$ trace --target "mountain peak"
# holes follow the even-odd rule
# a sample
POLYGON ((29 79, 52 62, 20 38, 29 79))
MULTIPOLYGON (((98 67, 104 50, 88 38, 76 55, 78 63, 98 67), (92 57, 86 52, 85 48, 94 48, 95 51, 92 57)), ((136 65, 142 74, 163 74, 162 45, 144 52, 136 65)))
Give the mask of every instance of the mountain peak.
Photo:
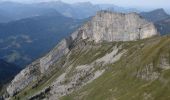
MULTIPOLYGON (((98 12, 96 16, 95 16, 76 31, 72 33, 70 37, 66 39, 64 39, 50 52, 45 56, 39 59, 31 64, 17 75, 8 87, 7 91, 11 97, 15 95, 29 85, 41 75, 45 75, 51 68, 56 62, 60 60, 59 59, 63 57, 75 49, 75 51, 79 50, 83 47, 83 48, 87 49, 92 46, 89 46, 85 47, 83 46, 86 46, 87 42, 91 42, 94 41, 94 44, 99 43, 105 42, 107 43, 117 41, 134 41, 140 39, 148 38, 158 34, 157 30, 156 29, 152 23, 148 22, 135 13, 131 13, 127 14, 123 13, 116 13, 108 11, 100 11, 102 12, 98 12)), ((112 57, 115 55, 115 52, 112 52, 112 57)), ((62 65, 63 67, 66 65, 62 65)), ((118 48, 120 47, 115 47, 118 48)))
POLYGON ((78 3, 74 3, 73 6, 76 6, 74 5, 79 6, 83 6, 81 7, 86 6, 84 7, 95 6, 90 2, 76 2, 78 3))
POLYGON ((159 9, 154 10, 151 12, 157 12, 166 13, 164 9, 163 8, 159 8, 159 9))
POLYGON ((157 16, 168 16, 168 15, 164 9, 162 8, 158 9, 157 9, 150 12, 150 13, 155 14, 157 14, 157 16))
POLYGON ((100 10, 102 11, 98 11, 96 15, 96 16, 100 16, 108 14, 113 15, 121 15, 119 16, 123 15, 122 16, 130 15, 135 16, 139 16, 139 14, 135 12, 123 13, 119 12, 115 12, 107 10, 100 10))
POLYGON ((87 39, 97 42, 106 41, 110 42, 115 41, 132 41, 134 40, 147 38, 158 34, 158 33, 153 23, 148 22, 140 17, 137 13, 127 13, 129 14, 124 13, 120 13, 108 11, 101 11, 97 12, 96 16, 93 17, 91 21, 88 22, 82 27, 77 31, 74 33, 73 37, 74 39, 76 35, 74 34, 79 34, 76 36, 81 36, 82 39, 87 39), (140 33, 140 38, 139 36, 140 33))
POLYGON ((168 18, 169 16, 165 11, 163 8, 159 8, 161 9, 157 9, 149 12, 145 12, 141 13, 141 17, 142 16, 149 21, 154 22, 155 22, 168 18))

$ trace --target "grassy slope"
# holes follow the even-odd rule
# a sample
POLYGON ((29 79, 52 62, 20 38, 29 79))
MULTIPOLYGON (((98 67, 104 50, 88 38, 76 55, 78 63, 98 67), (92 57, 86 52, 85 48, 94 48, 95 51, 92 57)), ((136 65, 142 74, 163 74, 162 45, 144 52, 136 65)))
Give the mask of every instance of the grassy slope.
POLYGON ((40 76, 40 79, 43 80, 39 82, 37 87, 36 88, 32 88, 33 85, 36 85, 34 84, 38 82, 34 82, 27 87, 15 96, 11 99, 13 100, 18 100, 19 97, 20 100, 24 100, 31 96, 32 96, 37 93, 44 89, 46 87, 50 86, 50 85, 59 75, 63 73, 64 69, 64 68, 62 69, 58 66, 64 63, 63 59, 65 59, 65 57, 63 57, 59 60, 59 64, 57 61, 53 66, 53 68, 51 72, 50 70, 50 74, 44 76, 40 76))
MULTIPOLYGON (((169 45, 170 41, 170 37, 162 37, 164 38, 155 37, 150 39, 132 42, 128 42, 122 43, 124 42, 114 43, 105 43, 99 44, 94 46, 94 44, 90 44, 91 46, 75 49, 73 49, 71 54, 68 59, 69 59, 70 64, 74 65, 73 66, 71 70, 74 71, 74 69, 77 65, 88 64, 95 60, 96 59, 101 57, 106 54, 106 53, 111 51, 111 49, 114 45, 118 45, 123 44, 123 48, 127 49, 128 53, 121 58, 121 60, 114 64, 109 65, 109 70, 103 75, 90 84, 82 88, 82 89, 60 99, 65 100, 113 100, 115 97, 115 100, 134 100, 138 99, 145 100, 169 100, 168 93, 170 93, 170 86, 168 86, 169 82, 169 80, 170 70, 161 70, 158 66, 159 59, 161 54, 168 55, 170 55, 170 47, 169 45), (154 63, 154 71, 161 73, 161 77, 157 80, 153 81, 147 81, 136 77, 136 72, 139 72, 147 67, 145 65, 151 64, 149 63, 154 63)), ((64 72, 65 69, 58 69, 58 63, 57 62, 55 66, 54 64, 54 68, 57 68, 50 76, 44 78, 43 81, 38 84, 37 88, 31 89, 31 85, 28 87, 16 96, 24 100, 28 97, 35 94, 43 89, 43 87, 49 86, 60 74, 64 72)), ((61 63, 66 58, 62 58, 59 62, 61 63)))
MULTIPOLYGON (((68 60, 69 64, 67 65, 71 65, 73 66, 68 76, 72 74, 76 66, 79 65, 88 64, 92 62, 98 58, 102 57, 103 56, 108 52, 109 52, 111 48, 116 44, 112 43, 106 43, 96 44, 98 45, 91 43, 87 43, 90 45, 83 46, 77 49, 78 48, 74 48, 71 53, 71 54, 68 58, 68 60)), ((49 73, 51 74, 44 77, 43 76, 42 82, 40 82, 36 88, 32 89, 33 84, 38 83, 36 82, 35 82, 31 85, 30 85, 14 97, 11 99, 15 99, 13 100, 20 98, 18 99, 24 100, 29 97, 34 95, 36 93, 40 92, 44 87, 48 87, 54 80, 66 70, 69 66, 64 67, 66 68, 61 68, 61 66, 65 64, 66 58, 64 57, 57 62, 53 66, 54 69, 53 72, 49 73)))
MULTIPOLYGON (((122 57, 119 61, 114 64, 112 64, 107 72, 106 72, 100 77, 90 84, 86 85, 82 89, 64 97, 60 99, 63 100, 170 100, 170 94, 169 96, 170 90, 170 69, 164 70, 159 67, 159 62, 162 55, 168 56, 167 58, 169 61, 170 57, 170 37, 166 36, 161 38, 157 37, 151 38, 152 39, 143 40, 135 42, 128 42, 124 44, 124 48, 128 48, 128 50, 127 54, 122 57), (155 72, 160 73, 160 75, 158 79, 154 80, 147 80, 139 78, 137 78, 137 72, 142 72, 142 70, 146 69, 148 65, 152 63, 153 65, 153 70, 149 71, 152 73, 155 72)), ((146 77, 150 77, 149 75, 146 77)), ((145 72, 142 73, 146 74, 145 72)))

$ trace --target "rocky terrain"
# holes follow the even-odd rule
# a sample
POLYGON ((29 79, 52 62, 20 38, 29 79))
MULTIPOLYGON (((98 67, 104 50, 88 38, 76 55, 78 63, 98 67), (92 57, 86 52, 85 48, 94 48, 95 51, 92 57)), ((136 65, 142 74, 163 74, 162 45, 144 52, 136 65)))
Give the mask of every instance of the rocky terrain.
POLYGON ((168 93, 169 89, 165 90, 169 81, 166 80, 170 66, 169 61, 169 48, 168 43, 170 42, 170 38, 167 36, 163 37, 159 37, 159 34, 153 23, 149 22, 145 20, 135 13, 130 13, 126 14, 122 13, 116 13, 105 11, 100 11, 100 12, 76 31, 72 33, 70 37, 64 39, 52 50, 42 58, 38 59, 28 66, 17 75, 8 86, 4 95, 5 99, 9 99, 16 100, 20 99, 23 100, 27 99, 32 100, 60 100, 107 100, 105 99, 135 100, 139 98, 139 97, 143 100, 155 100, 155 98, 160 98, 164 100, 168 100, 169 97, 168 94, 161 94, 162 90, 168 93), (152 90, 155 88, 157 90, 152 90))
POLYGON ((88 40, 97 42, 104 41, 110 42, 113 41, 126 41, 142 39, 146 38, 151 37, 158 34, 158 33, 153 23, 149 22, 148 22, 140 17, 137 13, 130 13, 126 14, 122 13, 114 13, 106 11, 102 11, 98 13, 97 14, 95 17, 93 17, 91 21, 87 22, 84 26, 77 31, 72 34, 73 39, 81 37, 83 39, 88 39, 88 40), (79 35, 81 36, 78 36, 79 35))

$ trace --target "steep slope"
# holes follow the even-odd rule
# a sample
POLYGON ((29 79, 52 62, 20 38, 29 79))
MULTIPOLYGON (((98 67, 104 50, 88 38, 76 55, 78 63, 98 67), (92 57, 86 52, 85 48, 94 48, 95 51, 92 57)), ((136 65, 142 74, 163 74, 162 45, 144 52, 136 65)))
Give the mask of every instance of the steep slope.
POLYGON ((163 20, 169 17, 169 15, 163 10, 165 9, 160 8, 162 9, 158 9, 148 12, 143 12, 139 14, 149 21, 155 22, 163 20))
POLYGON ((167 14, 164 10, 165 9, 157 9, 155 10, 150 12, 146 12, 140 13, 140 15, 149 21, 153 22, 157 28, 161 35, 165 35, 170 33, 170 29, 169 28, 170 24, 169 20, 170 22, 170 15, 167 14))
POLYGON ((170 27, 169 29, 170 25, 170 15, 168 18, 161 20, 155 23, 156 27, 157 27, 159 32, 163 35, 169 34, 170 32, 170 27))
POLYGON ((79 90, 74 92, 70 95, 61 98, 61 100, 168 100, 170 99, 169 95, 170 89, 169 85, 170 83, 170 76, 169 78, 170 70, 170 49, 169 45, 170 41, 170 37, 168 35, 167 37, 157 38, 153 38, 148 40, 144 40, 136 42, 130 42, 122 43, 125 47, 127 51, 121 58, 120 60, 115 63, 110 64, 105 67, 105 73, 97 79, 95 80, 91 83, 85 86, 79 90))
POLYGON ((1 58, 5 59, 10 62, 14 63, 19 66, 24 67, 35 59, 36 59, 48 52, 51 48, 55 46, 61 39, 66 37, 72 32, 79 27, 84 20, 79 20, 66 17, 65 17, 60 14, 56 12, 54 13, 50 13, 40 16, 24 19, 8 23, 2 24, 0 24, 0 54, 1 58))
POLYGON ((144 19, 143 19, 136 13, 130 13, 126 14, 122 13, 115 13, 107 11, 102 11, 98 13, 97 14, 96 16, 92 18, 92 20, 88 22, 81 28, 72 34, 72 37, 73 39, 78 38, 87 39, 92 41, 93 39, 95 42, 106 41, 110 42, 113 41, 128 41, 133 40, 142 39, 156 35, 158 35, 158 33, 153 23, 148 22, 144 19))
POLYGON ((81 27, 67 38, 62 40, 54 49, 45 56, 37 60, 28 66, 18 74, 7 88, 7 93, 9 94, 9 98, 14 99, 27 99, 34 100, 40 99, 47 98, 51 100, 58 99, 63 96, 71 93, 82 88, 82 87, 92 83, 96 79, 105 73, 113 63, 115 63, 120 60, 123 55, 126 55, 127 52, 135 42, 127 42, 128 41, 135 41, 138 43, 136 40, 148 38, 153 36, 158 35, 157 31, 153 24, 144 20, 140 16, 135 13, 124 14, 122 13, 114 13, 105 11, 101 11, 88 22, 81 27), (126 42, 120 42, 125 40, 126 42))

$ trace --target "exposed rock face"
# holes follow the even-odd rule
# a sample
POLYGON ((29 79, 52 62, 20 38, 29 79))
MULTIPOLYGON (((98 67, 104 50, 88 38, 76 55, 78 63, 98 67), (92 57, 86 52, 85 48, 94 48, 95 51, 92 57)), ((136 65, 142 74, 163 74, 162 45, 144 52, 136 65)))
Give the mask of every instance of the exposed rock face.
POLYGON ((153 23, 148 22, 140 17, 138 14, 134 13, 125 14, 121 13, 116 13, 104 11, 100 11, 102 12, 98 12, 96 16, 92 18, 92 20, 88 22, 82 27, 79 30, 72 34, 73 39, 77 37, 76 36, 83 38, 81 39, 85 39, 94 40, 95 42, 108 41, 108 42, 115 41, 128 41, 140 39, 148 38, 158 34, 158 33, 153 23))
MULTIPOLYGON (((34 81, 37 80, 40 75, 44 75, 49 70, 51 65, 55 63, 59 58, 69 53, 71 47, 73 42, 77 42, 78 40, 85 39, 89 41, 95 41, 96 43, 104 41, 110 42, 115 41, 128 41, 140 39, 148 38, 158 34, 157 30, 156 29, 152 23, 148 22, 143 19, 138 15, 135 13, 125 14, 119 13, 115 13, 103 11, 102 11, 96 14, 96 16, 92 18, 92 20, 88 22, 83 26, 80 28, 75 32, 67 39, 62 40, 51 52, 46 55, 30 65, 25 69, 18 74, 7 88, 7 92, 12 96, 23 89, 29 85, 34 81)), ((104 60, 107 58, 112 58, 111 56, 107 55, 105 55, 107 56, 96 61, 98 61, 98 62, 102 61, 107 62, 107 61, 104 60)), ((109 62, 113 62, 118 58, 113 58, 113 61, 108 61, 109 64, 109 62)), ((110 53, 113 55, 118 51, 116 50, 117 51, 110 53)), ((122 55, 118 55, 119 59, 122 55)), ((59 91, 55 91, 53 92, 57 92, 59 91)))
POLYGON ((46 70, 48 70, 49 66, 52 64, 61 57, 69 52, 69 46, 72 42, 71 38, 67 38, 69 39, 64 39, 60 42, 56 48, 55 47, 53 51, 52 51, 46 56, 40 59, 40 67, 41 73, 45 73, 46 70))
POLYGON ((68 49, 70 42, 71 44, 71 40, 69 39, 63 39, 52 51, 45 56, 39 59, 31 64, 26 68, 19 73, 13 80, 9 86, 8 85, 7 92, 8 92, 10 96, 12 96, 16 94, 27 86, 32 82, 38 80, 38 79, 42 74, 46 74, 46 71, 48 71, 49 67, 62 56, 68 53, 69 51, 69 47, 68 49))
POLYGON ((27 86, 32 82, 36 80, 37 80, 38 76, 40 75, 39 72, 39 63, 36 61, 30 65, 19 73, 13 80, 9 86, 7 88, 7 92, 8 92, 10 96, 14 96, 16 94, 21 90, 27 86))

